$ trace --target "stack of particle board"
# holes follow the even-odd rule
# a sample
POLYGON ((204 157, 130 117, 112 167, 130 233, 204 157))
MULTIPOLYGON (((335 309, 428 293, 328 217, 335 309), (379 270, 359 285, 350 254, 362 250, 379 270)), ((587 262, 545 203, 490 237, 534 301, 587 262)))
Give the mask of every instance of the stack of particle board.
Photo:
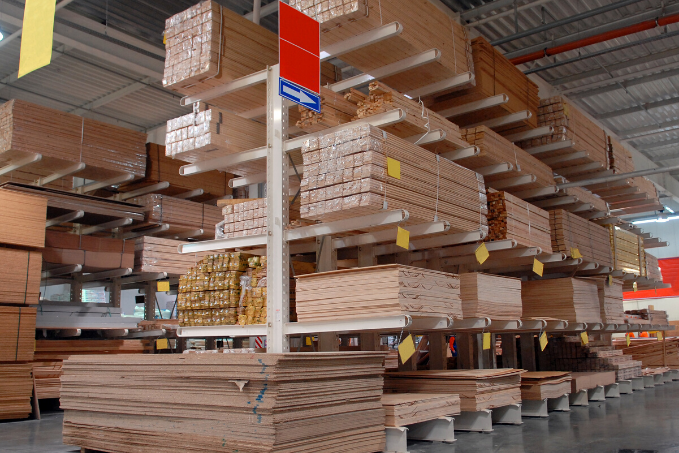
POLYGON ((0 364, 0 392, 0 420, 23 419, 28 418, 32 410, 31 403, 31 399, 33 388, 33 382, 31 372, 32 367, 30 363, 14 363, 10 364, 0 364))
POLYGON ((316 132, 350 122, 356 113, 357 104, 349 100, 345 99, 344 95, 335 92, 328 88, 321 87, 321 113, 317 113, 299 105, 299 110, 301 117, 296 126, 306 132, 311 133, 316 132))
POLYGON ((133 203, 143 206, 146 213, 146 223, 155 225, 170 224, 169 234, 203 229, 204 233, 194 236, 202 238, 214 238, 216 224, 222 220, 221 209, 215 206, 157 194, 152 194, 133 199, 133 203))
POLYGON ((135 248, 134 268, 135 272, 165 272, 172 274, 180 275, 185 273, 187 269, 193 266, 208 254, 203 252, 194 254, 179 254, 178 247, 183 241, 144 236, 136 239, 134 250, 135 248))
POLYGON ((462 311, 460 297, 460 281, 457 275, 400 265, 382 265, 376 266, 304 275, 297 277, 296 296, 296 309, 299 322, 323 321, 333 319, 356 319, 389 316, 407 315, 416 316, 449 316, 453 318, 462 318, 462 311))
POLYGON ((554 318, 576 323, 596 323, 601 321, 597 285, 592 282, 571 278, 559 278, 555 279, 527 281, 522 283, 523 318, 554 318))
POLYGON ((649 280, 662 281, 663 278, 659 264, 658 258, 654 256, 647 252, 645 252, 646 266, 646 276, 649 280))
POLYGON ((0 305, 0 362, 30 361, 33 360, 36 317, 36 308, 32 307, 26 307, 4 306, 0 305))
POLYGON ((46 362, 33 362, 32 367, 33 374, 35 385, 35 391, 38 399, 60 398, 60 377, 62 373, 62 361, 48 361, 46 362))
POLYGON ((541 400, 554 398, 558 398, 571 392, 571 375, 567 372, 541 371, 539 372, 526 372, 521 375, 521 396, 522 400, 541 400))
POLYGON ((643 238, 633 233, 623 230, 612 225, 609 225, 609 242, 613 259, 614 269, 642 276, 644 275, 643 268, 646 265, 644 256, 645 252, 643 246, 643 238))
POLYGON ((577 372, 571 373, 571 392, 576 393, 582 390, 592 389, 598 386, 604 386, 612 384, 616 382, 616 376, 614 371, 605 371, 603 372, 577 372))
POLYGON ((577 248, 584 260, 596 262, 603 266, 613 266, 613 260, 608 238, 609 234, 606 228, 589 221, 567 211, 558 209, 550 212, 550 225, 552 237, 552 249, 557 252, 562 252, 572 257, 577 248))
POLYGON ((64 443, 95 450, 114 451, 149 450, 178 450, 188 452, 219 452, 225 449, 252 452, 332 452, 349 451, 360 453, 383 451, 385 444, 385 413, 381 402, 385 353, 377 352, 332 353, 139 355, 135 356, 96 356, 74 357, 65 362, 62 379, 61 406, 64 411, 64 443), (214 430, 216 419, 230 426, 227 430, 214 430), (126 383, 124 388, 110 384, 122 380, 126 383))
POLYGON ((617 279, 611 279, 609 284, 609 279, 605 278, 586 278, 585 280, 596 283, 598 290, 601 319, 603 323, 618 324, 624 324, 625 318, 623 304, 623 284, 621 280, 617 279))
POLYGON ((617 174, 622 173, 628 173, 636 170, 631 152, 621 143, 612 137, 608 135, 609 153, 609 169, 617 174))
POLYGON ((432 394, 387 393, 382 395, 382 404, 386 413, 385 427, 398 427, 410 425, 436 419, 442 417, 456 415, 460 413, 460 396, 453 394, 450 395, 432 394))
POLYGON ((661 343, 654 338, 648 340, 638 339, 634 339, 629 347, 624 340, 616 345, 617 348, 622 350, 624 354, 642 363, 642 367, 655 367, 667 365, 673 368, 679 367, 679 338, 668 338, 661 343))
POLYGON ((465 273, 460 275, 460 296, 462 304, 463 318, 482 318, 486 317, 498 320, 516 320, 522 317, 521 279, 481 273, 465 273))
POLYGON ((64 233, 48 230, 46 234, 45 247, 42 254, 43 262, 56 267, 75 264, 83 265, 83 272, 95 272, 108 269, 129 268, 134 267, 134 246, 123 239, 119 239, 64 233))
POLYGON ((478 230, 486 226, 487 204, 483 177, 472 171, 444 159, 439 159, 432 153, 408 142, 369 125, 358 125, 338 133, 328 134, 305 141, 302 150, 304 173, 301 183, 301 218, 329 221, 356 217, 386 209, 407 209, 410 215, 409 220, 415 223, 426 223, 436 219, 450 222, 450 233, 478 230), (400 171, 388 173, 388 159, 400 162, 400 171))
POLYGON ((552 245, 550 229, 549 213, 526 202, 506 192, 488 192, 488 241, 511 239, 516 240, 519 245, 529 247, 540 247, 543 253, 552 253, 552 245))
POLYGON ((477 411, 521 403, 521 392, 520 387, 522 370, 510 369, 474 370, 419 371, 415 372, 390 372, 385 375, 385 392, 390 391, 405 393, 418 393, 459 394, 461 402, 461 411, 477 411))

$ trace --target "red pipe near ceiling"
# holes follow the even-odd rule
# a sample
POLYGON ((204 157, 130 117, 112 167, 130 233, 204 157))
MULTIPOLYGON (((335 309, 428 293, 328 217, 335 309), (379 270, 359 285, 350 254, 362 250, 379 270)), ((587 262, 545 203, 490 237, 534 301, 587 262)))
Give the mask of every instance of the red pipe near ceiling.
POLYGON ((676 14, 652 20, 645 21, 640 23, 586 38, 562 45, 549 48, 511 59, 510 62, 516 65, 525 63, 545 57, 562 53, 620 37, 656 28, 679 22, 679 14, 676 14))

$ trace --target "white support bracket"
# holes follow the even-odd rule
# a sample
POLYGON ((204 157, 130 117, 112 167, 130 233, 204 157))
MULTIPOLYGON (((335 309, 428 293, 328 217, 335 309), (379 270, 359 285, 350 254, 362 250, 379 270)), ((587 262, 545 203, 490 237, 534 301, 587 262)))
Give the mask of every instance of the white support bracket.
POLYGON ((489 433, 493 431, 492 424, 492 411, 487 409, 485 410, 470 412, 464 411, 456 417, 456 431, 477 432, 482 432, 489 433))
POLYGON ((537 180, 537 176, 530 174, 516 177, 509 178, 497 181, 488 182, 488 185, 492 187, 497 190, 503 190, 524 185, 529 184, 535 183, 537 180))
POLYGON ((522 417, 532 417, 545 418, 549 416, 548 411, 548 401, 546 398, 542 400, 529 400, 523 399, 521 406, 521 413, 522 417))
POLYGON ((542 200, 532 202, 532 204, 540 208, 544 208, 553 207, 572 204, 576 203, 580 200, 574 196, 564 196, 566 197, 561 197, 542 200))
POLYGON ((474 74, 470 72, 466 72, 445 80, 438 82, 416 89, 405 94, 408 97, 412 99, 428 96, 450 90, 470 84, 475 78, 474 74))
POLYGON ((0 175, 4 175, 11 172, 39 161, 43 158, 41 154, 30 154, 29 156, 16 160, 1 168, 0 169, 0 175))
POLYGON ((114 185, 119 184, 133 180, 135 178, 135 174, 127 173, 126 174, 114 177, 107 180, 84 185, 74 188, 71 192, 80 194, 84 194, 114 185))
POLYGON ((173 195, 174 198, 185 199, 189 199, 194 198, 200 196, 204 194, 204 189, 200 188, 185 192, 175 195, 173 195))
POLYGON ((551 165, 555 165, 561 163, 567 162, 587 157, 588 153, 584 151, 578 151, 562 155, 549 158, 541 159, 544 164, 551 165))
POLYGON ((590 163, 569 167, 562 168, 557 170, 560 175, 568 177, 570 176, 579 174, 584 172, 588 172, 604 168, 603 167, 603 164, 599 162, 590 162, 590 163))
POLYGON ((658 385, 664 385, 665 381, 664 380, 663 374, 657 374, 653 375, 654 380, 654 384, 657 386, 658 385))
POLYGON ((651 388, 655 387, 655 379, 653 375, 645 375, 644 374, 643 379, 644 388, 651 388))
POLYGON ((525 151, 534 156, 540 154, 569 148, 573 146, 573 142, 570 140, 565 140, 535 147, 526 148, 525 151))
POLYGON ((618 383, 615 383, 604 386, 604 393, 606 398, 620 398, 620 392, 619 385, 618 383))
POLYGON ((551 398, 547 400, 548 404, 548 410, 551 411, 567 412, 570 411, 569 394, 566 394, 562 396, 557 398, 551 398))
POLYGON ((180 254, 187 254, 210 251, 217 250, 233 249, 249 247, 262 246, 266 245, 267 241, 267 234, 259 234, 261 235, 243 236, 245 237, 219 239, 181 244, 177 247, 180 254))
POLYGON ((665 383, 670 382, 673 380, 672 375, 673 375, 672 371, 667 371, 663 373, 663 379, 665 383))
POLYGON ((162 237, 165 237, 176 240, 185 240, 191 238, 196 238, 201 236, 205 233, 205 229, 197 229, 193 230, 175 233, 162 237))
POLYGON ((159 182, 159 183, 151 185, 128 192, 117 194, 108 198, 111 199, 122 201, 152 193, 165 189, 169 187, 169 182, 159 182))
POLYGON ((342 55, 382 41, 400 35, 403 31, 403 26, 398 22, 392 22, 358 35, 328 46, 321 50, 320 55, 321 61, 326 61, 338 57, 342 55))
POLYGON ((638 376, 640 377, 634 377, 630 379, 632 382, 632 387, 633 391, 640 390, 644 390, 645 386, 645 380, 643 376, 638 376))
POLYGON ((180 101, 180 106, 186 106, 201 101, 208 101, 258 84, 266 82, 267 76, 267 70, 263 70, 258 72, 257 72, 229 82, 227 82, 198 94, 183 97, 180 101))
POLYGON ((441 157, 451 161, 455 161, 458 160, 478 156, 480 153, 480 149, 476 146, 470 146, 472 147, 457 149, 459 150, 450 151, 440 154, 441 157))
POLYGON ((571 406, 588 406, 589 404, 588 392, 587 389, 583 389, 577 392, 569 394, 569 402, 571 406))
MULTIPOLYGON (((475 171, 485 177, 488 176, 497 175, 510 172, 514 170, 513 164, 508 162, 504 162, 497 164, 491 165, 475 169, 475 171)), ((489 186, 495 183, 493 182, 488 182, 489 186)))
POLYGON ((75 211, 50 219, 46 221, 46 228, 53 226, 62 225, 60 224, 71 222, 80 218, 84 217, 84 211, 80 210, 79 211, 75 211))
POLYGON ((169 230, 170 226, 169 224, 162 224, 153 228, 136 231, 127 232, 123 234, 123 239, 132 239, 137 237, 146 236, 163 232, 169 230))
POLYGON ((554 196, 559 193, 559 189, 555 186, 548 186, 550 187, 535 189, 531 189, 519 192, 515 192, 514 196, 525 200, 542 197, 554 196))
POLYGON ((386 444, 385 448, 384 453, 409 453, 407 447, 407 434, 408 428, 404 427, 386 427, 386 444))
MULTIPOLYGON (((434 237, 415 240, 410 242, 410 250, 421 250, 433 248, 459 245, 457 244, 475 243, 485 238, 486 232, 482 230, 475 230, 477 231, 463 233, 447 234, 434 237)), ((374 247, 374 252, 375 256, 387 255, 397 253, 404 250, 395 244, 387 244, 374 247)), ((410 257, 414 260, 425 259, 424 255, 415 254, 410 257)), ((436 251, 437 254, 442 253, 441 251, 436 251)))
MULTIPOLYGON (((333 239, 333 248, 338 249, 383 242, 388 242, 395 241, 397 236, 397 231, 392 230, 385 230, 372 233, 368 233, 342 238, 337 238, 333 239)), ((409 232, 411 238, 426 235, 442 233, 446 232, 450 227, 450 223, 443 221, 438 222, 434 222, 412 226, 405 227, 409 232)))
POLYGON ((436 419, 414 424, 408 427, 408 437, 412 440, 420 440, 425 441, 451 443, 455 442, 454 429, 454 418, 449 416, 444 416, 436 419))
POLYGON ((543 126, 537 128, 505 136, 506 139, 512 142, 515 142, 537 138, 553 134, 554 130, 553 126, 543 126))
POLYGON ((399 210, 387 211, 356 218, 353 218, 318 224, 287 230, 285 234, 287 241, 292 241, 314 237, 332 235, 349 231, 366 229, 397 224, 408 220, 409 214, 407 210, 397 209, 399 210))
POLYGON ((81 171, 85 169, 86 164, 80 161, 79 163, 69 166, 50 175, 42 177, 35 181, 35 185, 39 186, 43 186, 54 181, 81 171))
POLYGON ((492 422, 495 424, 499 424, 520 425, 523 423, 521 419, 522 410, 521 408, 521 404, 513 404, 501 407, 492 409, 492 422))
POLYGON ((118 219, 112 221, 97 225, 92 226, 84 227, 80 230, 80 235, 87 235, 95 233, 101 231, 109 230, 120 227, 131 225, 133 222, 133 218, 124 218, 118 219))
POLYGON ((492 96, 482 100, 476 101, 435 112, 444 117, 449 118, 482 110, 502 105, 509 102, 509 97, 505 94, 497 94, 499 95, 492 96))
POLYGON ((123 268, 100 272, 79 275, 74 278, 81 283, 102 281, 103 280, 107 280, 112 278, 121 277, 132 274, 132 268, 123 268))
POLYGON ((485 120, 471 125, 467 126, 467 128, 472 128, 480 126, 485 126, 492 129, 509 125, 527 120, 532 117, 532 112, 528 110, 523 110, 525 111, 521 111, 497 118, 485 120))
POLYGON ((606 396, 605 395, 605 391, 604 386, 600 385, 599 385, 594 388, 588 389, 587 390, 588 395, 588 399, 589 401, 598 402, 605 401, 606 396))
POLYGON ((675 369, 671 370, 670 369, 671 376, 673 381, 679 381, 679 370, 675 369))
POLYGON ((78 264, 72 265, 63 266, 56 268, 44 271, 42 271, 41 275, 41 279, 44 279, 81 272, 82 270, 82 265, 78 264))
POLYGON ((619 381, 618 382, 618 389, 620 394, 632 394, 633 392, 633 388, 632 381, 630 380, 621 380, 619 381))

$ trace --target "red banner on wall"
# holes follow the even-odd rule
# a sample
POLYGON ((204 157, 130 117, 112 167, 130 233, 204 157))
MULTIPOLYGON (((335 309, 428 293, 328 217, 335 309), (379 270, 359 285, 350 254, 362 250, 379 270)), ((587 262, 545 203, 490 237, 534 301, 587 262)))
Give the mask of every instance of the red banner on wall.
POLYGON ((679 297, 679 257, 674 258, 659 259, 659 263, 664 283, 668 283, 673 286, 670 288, 665 288, 654 290, 642 290, 635 292, 624 292, 624 299, 639 299, 656 298, 679 297))

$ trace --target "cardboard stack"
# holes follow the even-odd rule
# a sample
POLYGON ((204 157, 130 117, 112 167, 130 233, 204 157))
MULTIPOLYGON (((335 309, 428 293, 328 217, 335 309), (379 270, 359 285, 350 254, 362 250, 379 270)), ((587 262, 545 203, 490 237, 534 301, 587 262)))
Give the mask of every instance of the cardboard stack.
POLYGON ((522 317, 521 279, 481 273, 464 273, 459 275, 460 281, 460 295, 462 304, 463 318, 482 318, 486 317, 497 320, 516 320, 522 317))
POLYGON ((521 375, 521 396, 522 400, 541 400, 554 398, 558 398, 571 392, 571 375, 567 372, 539 371, 541 372, 526 372, 521 375))
POLYGON ((558 209, 550 212, 550 223, 552 238, 552 249, 556 252, 562 252, 571 257, 581 255, 584 260, 598 263, 602 266, 614 266, 608 239, 609 234, 606 228, 589 221, 565 210, 558 209))
POLYGON ((522 282, 523 318, 550 318, 564 320, 575 323, 596 323, 601 321, 597 284, 585 280, 570 278, 559 278, 553 279, 526 281, 522 282))
POLYGON ((382 397, 382 404, 386 413, 385 427, 400 427, 436 419, 442 417, 456 415, 460 413, 460 397, 457 395, 393 393, 385 393, 382 397))
POLYGON ((488 192, 488 241, 512 239, 516 240, 518 245, 528 247, 540 247, 543 253, 552 253, 552 245, 550 229, 549 213, 506 192, 488 192))
POLYGON ((134 245, 122 239, 89 236, 64 233, 48 230, 46 234, 45 247, 43 251, 43 260, 46 265, 56 267, 67 265, 78 264, 83 265, 83 272, 95 272, 105 270, 134 267, 134 245))

